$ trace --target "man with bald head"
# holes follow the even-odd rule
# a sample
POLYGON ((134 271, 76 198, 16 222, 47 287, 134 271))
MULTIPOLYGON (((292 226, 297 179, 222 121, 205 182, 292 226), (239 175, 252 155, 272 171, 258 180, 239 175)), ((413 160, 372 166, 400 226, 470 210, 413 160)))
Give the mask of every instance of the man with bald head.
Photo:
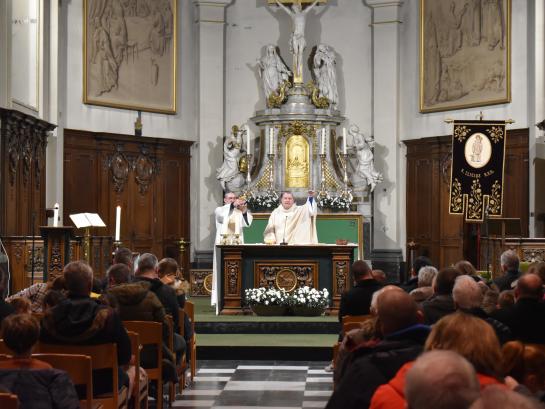
POLYGON ((545 344, 545 304, 543 301, 543 283, 540 277, 536 274, 524 274, 518 281, 515 290, 515 298, 516 302, 513 306, 495 311, 491 316, 511 328, 513 338, 526 343, 545 344))
POLYGON ((425 341, 429 333, 429 327, 421 324, 423 317, 412 297, 401 289, 392 289, 385 287, 377 297, 378 330, 382 333, 383 339, 373 347, 364 347, 354 350, 350 359, 352 363, 346 366, 346 371, 342 376, 338 386, 328 402, 327 408, 368 408, 374 391, 380 386, 388 382, 405 363, 414 360, 422 352, 425 341))

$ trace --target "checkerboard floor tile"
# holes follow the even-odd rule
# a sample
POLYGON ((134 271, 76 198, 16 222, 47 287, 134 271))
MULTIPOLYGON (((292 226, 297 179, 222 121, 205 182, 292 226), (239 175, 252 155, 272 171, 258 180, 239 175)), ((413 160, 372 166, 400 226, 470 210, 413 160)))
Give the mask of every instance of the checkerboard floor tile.
POLYGON ((172 407, 177 408, 204 408, 255 409, 264 408, 269 409, 324 408, 332 392, 332 374, 322 370, 329 362, 318 362, 232 361, 201 361, 193 384, 184 390, 182 395, 177 395, 177 400, 173 402, 172 407))

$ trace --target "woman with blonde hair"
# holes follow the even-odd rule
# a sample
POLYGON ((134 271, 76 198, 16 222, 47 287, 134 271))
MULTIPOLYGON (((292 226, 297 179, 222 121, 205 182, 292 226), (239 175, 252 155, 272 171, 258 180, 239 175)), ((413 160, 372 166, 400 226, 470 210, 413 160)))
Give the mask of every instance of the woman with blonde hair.
MULTIPOLYGON (((425 351, 440 350, 449 350, 457 353, 469 361, 475 369, 481 388, 491 385, 503 384, 501 363, 502 361, 500 345, 495 332, 491 325, 481 319, 462 312, 457 312, 444 317, 434 325, 425 345, 425 351)), ((390 382, 379 387, 373 396, 370 407, 372 409, 403 409, 407 407, 404 390, 406 374, 415 362, 409 362, 402 367, 390 382)))

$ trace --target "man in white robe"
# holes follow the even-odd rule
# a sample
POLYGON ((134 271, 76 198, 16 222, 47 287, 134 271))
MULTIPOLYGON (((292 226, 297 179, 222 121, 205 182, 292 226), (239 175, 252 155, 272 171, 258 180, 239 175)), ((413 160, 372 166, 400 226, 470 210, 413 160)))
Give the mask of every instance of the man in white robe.
POLYGON ((219 258, 219 253, 215 247, 221 243, 222 234, 238 234, 241 245, 244 243, 243 232, 243 228, 251 225, 253 219, 252 214, 247 210, 246 201, 239 199, 233 192, 227 192, 224 196, 224 205, 216 208, 215 213, 216 232, 215 243, 213 253, 213 269, 211 299, 211 305, 216 305, 216 315, 219 311, 219 290, 222 285, 218 286, 218 274, 221 268, 219 258))
POLYGON ((264 232, 264 242, 268 244, 318 244, 316 227, 317 203, 313 196, 315 192, 309 191, 309 196, 306 202, 303 206, 296 205, 292 192, 283 192, 280 198, 281 204, 271 214, 267 225, 264 232))

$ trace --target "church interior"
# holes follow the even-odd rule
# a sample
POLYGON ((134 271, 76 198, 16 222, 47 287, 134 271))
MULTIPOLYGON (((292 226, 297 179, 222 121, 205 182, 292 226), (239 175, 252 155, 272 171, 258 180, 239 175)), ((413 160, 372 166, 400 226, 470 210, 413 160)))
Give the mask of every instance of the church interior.
POLYGON ((483 408, 495 401, 498 407, 538 408, 545 404, 545 24, 545 0, 0 0, 0 408, 102 407, 313 408, 483 408), (464 342, 478 331, 483 339, 464 342))

